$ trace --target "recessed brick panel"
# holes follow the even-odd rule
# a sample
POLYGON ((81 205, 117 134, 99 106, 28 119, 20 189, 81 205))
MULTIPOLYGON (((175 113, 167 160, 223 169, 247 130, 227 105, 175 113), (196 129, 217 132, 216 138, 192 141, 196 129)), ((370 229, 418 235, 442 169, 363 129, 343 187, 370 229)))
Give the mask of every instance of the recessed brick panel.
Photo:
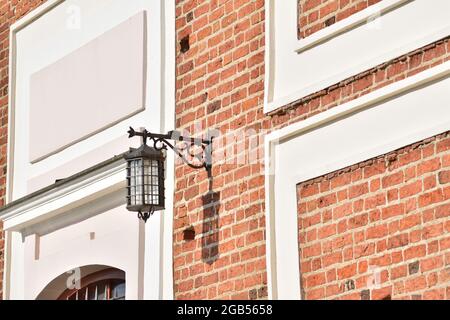
POLYGON ((299 184, 298 189, 298 212, 301 283, 305 299, 401 299, 445 297, 450 278, 450 180, 444 179, 450 167, 450 131, 387 154, 299 184), (380 282, 374 282, 377 277, 380 282))
POLYGON ((334 24, 377 3, 383 0, 298 0, 298 37, 299 39, 308 37, 316 32, 334 24))

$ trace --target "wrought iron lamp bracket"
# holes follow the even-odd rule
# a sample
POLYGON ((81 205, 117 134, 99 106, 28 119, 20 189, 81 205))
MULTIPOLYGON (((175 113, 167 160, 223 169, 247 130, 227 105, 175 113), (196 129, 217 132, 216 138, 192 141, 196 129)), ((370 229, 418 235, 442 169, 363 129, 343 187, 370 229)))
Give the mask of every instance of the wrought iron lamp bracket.
POLYGON ((167 150, 168 148, 172 149, 181 160, 190 167, 194 169, 198 169, 205 168, 207 171, 209 176, 211 175, 212 161, 212 147, 213 137, 205 139, 182 136, 178 131, 170 131, 166 134, 157 134, 149 132, 145 129, 141 132, 137 132, 130 126, 128 133, 130 138, 137 136, 141 136, 145 145, 149 139, 153 142, 153 147, 157 150, 167 150), (184 147, 179 147, 169 141, 169 140, 186 143, 184 147), (193 150, 196 146, 201 148, 201 153, 194 153, 193 150), (198 164, 194 163, 187 158, 186 153, 188 154, 191 159, 197 159, 198 164))

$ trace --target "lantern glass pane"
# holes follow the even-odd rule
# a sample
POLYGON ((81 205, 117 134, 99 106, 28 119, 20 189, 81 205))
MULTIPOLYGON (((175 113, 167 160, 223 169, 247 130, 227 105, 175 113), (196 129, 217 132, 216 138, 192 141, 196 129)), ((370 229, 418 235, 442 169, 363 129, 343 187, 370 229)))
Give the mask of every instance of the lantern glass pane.
POLYGON ((143 187, 142 189, 143 184, 142 177, 142 159, 139 159, 135 161, 135 170, 136 168, 135 174, 136 184, 136 205, 140 205, 144 204, 143 201, 143 197, 142 193, 143 187))
POLYGON ((129 188, 129 205, 143 205, 143 194, 142 189, 143 191, 142 159, 134 159, 129 162, 129 179, 130 183, 129 188))
POLYGON ((130 198, 130 205, 135 205, 136 201, 136 183, 135 172, 136 170, 135 165, 135 161, 130 161, 129 165, 130 167, 130 173, 129 171, 130 177, 130 187, 129 185, 130 191, 129 192, 130 198))
POLYGON ((159 181, 158 174, 159 160, 145 160, 145 172, 144 176, 145 180, 145 186, 144 190, 145 194, 145 200, 147 204, 159 205, 159 181))
POLYGON ((128 180, 128 192, 127 196, 128 200, 127 204, 129 211, 142 211, 155 209, 160 211, 164 206, 164 195, 162 193, 164 189, 164 160, 163 153, 159 154, 156 152, 143 152, 142 155, 136 155, 136 158, 132 157, 128 158, 127 176, 128 180))

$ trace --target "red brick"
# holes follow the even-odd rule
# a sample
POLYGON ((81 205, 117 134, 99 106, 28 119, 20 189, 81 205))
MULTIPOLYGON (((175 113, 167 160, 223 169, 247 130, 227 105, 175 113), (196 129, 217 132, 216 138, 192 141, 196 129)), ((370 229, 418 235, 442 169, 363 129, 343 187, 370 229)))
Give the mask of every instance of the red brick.
POLYGON ((318 233, 318 235, 319 239, 323 239, 331 236, 335 234, 336 234, 337 226, 334 224, 331 225, 322 227, 323 228, 319 228, 318 233))
POLYGON ((400 195, 400 199, 407 198, 405 197, 410 197, 416 195, 422 191, 422 183, 421 181, 417 181, 412 183, 411 183, 402 187, 399 189, 400 195))
POLYGON ((450 204, 445 204, 440 206, 435 209, 435 215, 436 219, 444 218, 445 217, 449 217, 450 215, 450 204))
POLYGON ((338 0, 329 1, 324 4, 319 0, 300 0, 298 3, 298 37, 303 38, 307 37, 318 31, 346 18, 364 9, 369 5, 372 5, 382 0, 370 0, 368 3, 367 0, 352 0, 352 4, 348 6, 349 0, 344 1, 338 0))
POLYGON ((350 278, 356 274, 357 270, 357 264, 355 263, 344 267, 337 270, 337 273, 338 279, 343 280, 341 279, 346 279, 350 278))
POLYGON ((375 251, 375 247, 374 243, 365 243, 360 245, 359 245, 354 248, 354 258, 356 259, 364 256, 368 256, 373 255, 375 251))
POLYGON ((390 249, 401 247, 403 247, 409 244, 409 238, 407 233, 403 234, 402 234, 391 237, 388 239, 388 243, 387 248, 390 249))
POLYGON ((400 220, 400 225, 399 227, 401 231, 406 230, 404 229, 409 229, 421 223, 421 218, 419 214, 412 214, 414 215, 410 215, 400 220))
MULTIPOLYGON (((409 262, 425 256, 427 248, 435 256, 440 248, 445 248, 444 230, 450 231, 450 223, 441 222, 441 229, 432 227, 436 218, 444 220, 447 216, 444 202, 450 198, 450 189, 437 191, 438 183, 442 186, 437 167, 437 159, 442 159, 442 167, 450 168, 450 139, 445 134, 393 152, 394 158, 385 155, 332 174, 324 180, 322 176, 301 184, 298 192, 300 259, 302 273, 312 286, 321 283, 319 288, 309 288, 307 280, 304 289, 306 298, 316 299, 341 297, 359 299, 360 292, 342 293, 338 284, 336 266, 349 259, 363 270, 369 262, 385 265, 402 263, 403 257, 409 262), (423 181, 423 190, 419 190, 419 182, 423 181), (389 219, 384 224, 381 218, 389 219)), ((192 41, 190 51, 177 56, 177 129, 192 128, 197 120, 224 129, 263 127, 269 131, 302 120, 345 101, 349 101, 383 86, 425 69, 448 55, 444 44, 420 49, 410 58, 406 56, 375 68, 291 106, 287 112, 275 112, 270 117, 261 112, 264 99, 264 1, 237 0, 211 4, 193 1, 177 3, 177 39, 189 33, 192 41), (193 10, 193 21, 187 21, 186 14, 193 10), (218 108, 208 106, 215 100, 219 101, 218 108), (197 77, 199 81, 191 83, 197 77)), ((182 245, 180 234, 183 224, 200 221, 201 196, 208 186, 203 177, 197 177, 195 183, 177 184, 175 211, 184 215, 183 221, 174 221, 175 231, 174 260, 194 265, 205 264, 205 270, 192 279, 201 277, 203 285, 208 274, 219 272, 219 279, 215 290, 194 290, 187 297, 205 296, 214 298, 249 297, 249 290, 265 284, 265 250, 259 248, 264 246, 264 180, 262 166, 257 165, 250 170, 237 168, 214 167, 213 183, 221 197, 221 216, 233 216, 221 229, 219 248, 220 256, 230 257, 209 265, 202 260, 201 245, 182 245), (250 275, 237 274, 232 283, 227 281, 227 271, 213 271, 216 267, 237 270, 245 258, 246 263, 245 272, 250 275), (191 260, 177 259, 191 252, 191 260), (191 197, 186 205, 179 194, 191 197), (194 185, 201 185, 198 191, 191 189, 194 185), (258 180, 250 187, 249 181, 258 180), (182 204, 187 209, 177 210, 182 204)), ((300 18, 304 23, 300 31, 305 35, 326 27, 325 20, 332 16, 338 21, 380 1, 351 0, 347 2, 334 0, 324 4, 318 0, 301 0, 300 18)), ((176 285, 190 278, 189 273, 181 275, 180 266, 174 270, 176 285)), ((182 170, 177 172, 177 181, 197 174, 182 170)), ((398 285, 388 283, 382 289, 392 286, 393 299, 399 289, 398 285)), ((355 273, 355 279, 364 277, 355 273)))
POLYGON ((406 265, 403 265, 396 267, 391 270, 391 279, 393 280, 407 276, 407 267, 406 265))
POLYGON ((450 248, 450 237, 446 237, 448 238, 441 239, 439 242, 440 249, 441 251, 445 251, 445 250, 450 248))
POLYGON ((386 197, 382 194, 377 194, 379 195, 375 195, 366 199, 365 200, 365 204, 364 206, 365 210, 369 210, 386 204, 386 197))
POLYGON ((305 258, 307 258, 315 256, 319 256, 321 253, 321 243, 317 243, 317 244, 307 247, 302 250, 304 259, 305 258))
POLYGON ((441 223, 437 223, 439 224, 436 224, 424 227, 422 232, 422 236, 424 239, 428 239, 436 237, 442 235, 444 231, 443 224, 441 223))
POLYGON ((337 263, 341 263, 342 261, 342 254, 339 250, 338 252, 333 253, 322 257, 322 265, 323 267, 327 267, 333 265, 337 263))
POLYGON ((372 239, 381 238, 387 235, 388 233, 388 228, 386 224, 382 224, 384 225, 373 226, 368 228, 367 231, 366 235, 366 239, 372 239))
POLYGON ((424 300, 444 300, 445 298, 445 290, 444 288, 440 288, 440 289, 429 290, 429 291, 424 292, 423 297, 424 300))
POLYGON ((322 286, 322 288, 313 289, 309 290, 308 291, 305 298, 308 300, 317 300, 323 298, 325 295, 325 290, 322 286))
POLYGON ((392 292, 393 288, 392 286, 388 286, 388 287, 377 289, 372 290, 371 294, 372 300, 380 300, 388 298, 390 299, 392 296, 392 292))
POLYGON ((368 183, 363 183, 363 184, 352 186, 349 189, 349 195, 348 195, 350 199, 358 197, 369 192, 369 188, 368 183))
POLYGON ((446 170, 448 171, 443 171, 439 173, 439 183, 444 184, 450 183, 450 170, 446 170))
POLYGON ((427 285, 425 276, 420 276, 418 277, 417 277, 405 280, 405 292, 410 292, 419 291, 426 288, 427 285))
POLYGON ((389 265, 392 261, 391 255, 389 254, 385 254, 382 256, 374 257, 369 260, 369 264, 372 266, 381 267, 389 265))
POLYGON ((325 273, 320 273, 318 274, 311 275, 307 277, 306 278, 306 285, 311 288, 314 287, 322 285, 326 283, 326 277, 325 273))
POLYGON ((411 259, 425 256, 426 252, 426 246, 424 245, 417 245, 419 246, 410 247, 404 250, 404 257, 405 261, 411 259))
POLYGON ((443 266, 443 260, 442 256, 437 256, 439 257, 426 258, 428 259, 421 260, 420 264, 420 268, 422 272, 426 272, 432 270, 440 268, 443 266))
POLYGON ((353 212, 352 205, 351 203, 347 203, 339 206, 333 209, 333 219, 338 219, 348 215, 352 213, 353 212))
POLYGON ((432 172, 438 170, 441 166, 440 160, 438 157, 437 159, 433 159, 425 161, 422 162, 418 164, 417 171, 418 171, 417 174, 420 175, 424 174, 425 173, 432 172))
POLYGON ((397 185, 403 182, 404 180, 404 175, 403 171, 401 171, 396 173, 395 173, 385 177, 382 180, 382 184, 383 188, 387 188, 392 186, 397 185))
POLYGON ((423 194, 419 196, 419 205, 420 207, 424 207, 438 202, 443 201, 443 194, 441 189, 440 189, 427 193, 423 194))
POLYGON ((396 204, 382 209, 382 219, 386 219, 390 218, 394 216, 403 215, 405 212, 405 208, 404 204, 396 204))

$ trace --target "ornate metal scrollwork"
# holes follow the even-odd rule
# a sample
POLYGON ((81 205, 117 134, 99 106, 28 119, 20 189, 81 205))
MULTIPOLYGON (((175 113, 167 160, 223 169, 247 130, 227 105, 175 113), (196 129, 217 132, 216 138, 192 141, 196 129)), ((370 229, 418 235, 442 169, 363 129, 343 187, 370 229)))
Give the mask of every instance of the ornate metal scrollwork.
POLYGON ((182 136, 178 131, 170 131, 166 134, 157 134, 149 132, 145 129, 141 132, 137 132, 131 126, 128 132, 130 138, 135 136, 139 136, 143 138, 143 143, 146 144, 149 138, 153 143, 153 147, 157 150, 167 150, 169 148, 173 150, 182 161, 190 167, 196 169, 205 168, 210 175, 211 171, 212 143, 212 137, 208 139, 195 138, 182 136), (171 140, 179 142, 184 146, 178 146, 168 141, 171 140), (199 152, 195 153, 193 152, 194 148, 200 148, 199 152), (197 163, 191 162, 195 159, 197 163))

